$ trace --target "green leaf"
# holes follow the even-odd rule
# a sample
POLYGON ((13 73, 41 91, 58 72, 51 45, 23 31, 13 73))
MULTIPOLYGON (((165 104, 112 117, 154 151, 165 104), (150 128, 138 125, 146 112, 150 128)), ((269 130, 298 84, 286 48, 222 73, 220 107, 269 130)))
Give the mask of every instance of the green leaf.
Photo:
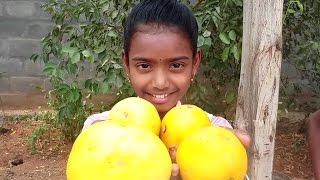
POLYGON ((71 63, 74 64, 75 64, 80 61, 80 54, 81 53, 77 52, 75 53, 74 53, 71 59, 71 63))
POLYGON ((79 98, 81 97, 79 91, 76 89, 74 89, 70 92, 72 92, 72 96, 73 96, 72 102, 75 102, 81 99, 79 98))
POLYGON ((213 45, 212 44, 212 41, 210 37, 206 37, 208 38, 205 38, 204 45, 209 46, 213 45))
POLYGON ((57 91, 58 94, 63 95, 67 93, 69 88, 64 87, 60 87, 57 91))
POLYGON ((83 51, 82 52, 83 56, 87 58, 93 55, 92 54, 89 50, 85 50, 83 51))
POLYGON ((94 53, 98 54, 103 52, 105 49, 105 47, 99 47, 95 49, 94 48, 94 53))
POLYGON ((207 30, 203 33, 203 37, 209 37, 211 34, 211 32, 207 30))
POLYGON ((242 4, 242 1, 240 0, 233 0, 233 2, 234 2, 236 6, 240 6, 241 8, 242 4))
POLYGON ((46 63, 43 69, 43 73, 48 74, 46 75, 51 75, 55 74, 58 67, 58 65, 56 64, 50 63, 46 63))
POLYGON ((114 10, 111 14, 111 18, 114 19, 116 18, 119 12, 117 9, 115 12, 114 10))
POLYGON ((109 31, 107 35, 110 37, 117 37, 117 35, 114 31, 110 30, 112 31, 109 31))
POLYGON ((37 58, 38 60, 39 55, 37 54, 31 54, 33 55, 29 58, 34 62, 36 62, 37 58))
POLYGON ((78 49, 74 47, 67 46, 62 48, 62 52, 68 53, 69 54, 73 54, 78 51, 78 49))
POLYGON ((227 104, 231 104, 233 102, 235 95, 234 91, 230 91, 232 92, 227 92, 226 96, 225 97, 226 102, 227 104))
POLYGON ((231 40, 234 41, 236 40, 236 34, 234 30, 230 30, 232 31, 229 31, 228 35, 231 40))
POLYGON ((204 37, 200 35, 198 38, 198 45, 196 46, 201 47, 204 45, 205 39, 204 37))
POLYGON ((85 79, 84 86, 85 88, 89 88, 92 82, 92 79, 87 79, 86 81, 85 79))
POLYGON ((104 3, 101 9, 102 13, 106 12, 109 8, 110 3, 109 5, 109 3, 105 3, 105 5, 104 3))
POLYGON ((225 47, 222 54, 222 59, 224 63, 228 58, 230 50, 230 47, 225 47))
POLYGON ((130 87, 129 86, 128 92, 129 96, 133 96, 134 94, 134 92, 132 88, 130 87))
POLYGON ((231 52, 236 60, 239 61, 240 59, 240 49, 239 49, 237 44, 234 44, 231 49, 231 52))
POLYGON ((50 68, 48 67, 52 68, 56 68, 59 66, 57 64, 51 63, 46 63, 44 67, 45 68, 50 68))
POLYGON ((120 64, 116 63, 114 63, 113 66, 113 68, 118 69, 122 69, 122 66, 120 64))
POLYGON ((300 1, 298 1, 296 2, 298 7, 301 12, 305 11, 304 10, 304 8, 300 1))
POLYGON ((291 14, 295 13, 295 10, 294 10, 290 8, 289 10, 288 8, 288 12, 291 14))
POLYGON ((48 75, 50 75, 54 74, 55 70, 56 72, 56 68, 49 67, 45 67, 43 70, 43 74, 44 73, 48 75))
POLYGON ((103 82, 100 86, 100 91, 103 93, 107 93, 108 92, 110 88, 109 89, 109 84, 107 82, 103 82))
POLYGON ((230 44, 230 40, 226 33, 220 33, 219 36, 220 40, 225 44, 230 44))

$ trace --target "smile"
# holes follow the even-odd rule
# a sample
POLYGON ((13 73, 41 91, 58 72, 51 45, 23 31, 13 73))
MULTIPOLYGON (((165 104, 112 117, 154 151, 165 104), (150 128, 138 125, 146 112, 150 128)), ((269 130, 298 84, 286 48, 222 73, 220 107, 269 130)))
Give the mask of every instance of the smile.
POLYGON ((163 94, 161 95, 151 95, 154 97, 158 99, 163 99, 169 95, 167 94, 163 94))

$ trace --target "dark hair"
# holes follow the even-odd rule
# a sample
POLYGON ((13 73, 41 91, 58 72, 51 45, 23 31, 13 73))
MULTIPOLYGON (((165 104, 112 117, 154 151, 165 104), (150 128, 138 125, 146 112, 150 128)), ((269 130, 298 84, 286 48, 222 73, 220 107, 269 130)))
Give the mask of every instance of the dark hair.
POLYGON ((128 56, 131 38, 137 30, 137 26, 143 24, 149 25, 147 24, 169 27, 173 27, 186 34, 190 41, 191 47, 194 55, 196 54, 197 48, 198 29, 198 25, 196 20, 192 12, 184 5, 180 3, 175 0, 144 0, 136 5, 128 16, 124 25, 124 35, 123 33, 124 46, 123 46, 126 56, 128 56))

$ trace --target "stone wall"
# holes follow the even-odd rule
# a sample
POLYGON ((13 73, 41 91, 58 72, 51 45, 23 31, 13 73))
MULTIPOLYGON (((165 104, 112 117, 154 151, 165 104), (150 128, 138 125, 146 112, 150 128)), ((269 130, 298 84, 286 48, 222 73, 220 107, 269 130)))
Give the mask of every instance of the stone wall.
POLYGON ((23 0, 19 1, 15 0, 1 0, 0 3, 0 73, 2 73, 2 77, 0 79, 0 106, 9 105, 7 106, 36 105, 40 105, 44 103, 41 92, 37 86, 43 88, 47 87, 47 83, 42 73, 42 66, 39 62, 35 63, 30 60, 30 56, 39 50, 39 40, 46 35, 51 27, 50 18, 49 16, 45 14, 41 8, 42 0, 23 0))

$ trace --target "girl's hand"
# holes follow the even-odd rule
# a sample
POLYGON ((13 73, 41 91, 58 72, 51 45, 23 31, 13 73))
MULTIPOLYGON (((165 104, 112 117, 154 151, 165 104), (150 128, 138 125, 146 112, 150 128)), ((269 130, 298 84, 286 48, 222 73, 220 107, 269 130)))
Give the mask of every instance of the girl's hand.
POLYGON ((179 174, 179 168, 177 164, 176 163, 176 154, 177 146, 172 146, 174 147, 169 148, 169 152, 172 162, 173 162, 172 167, 172 171, 170 180, 181 180, 181 178, 179 174))
POLYGON ((179 174, 179 168, 177 164, 175 163, 173 163, 172 166, 172 172, 170 180, 181 180, 181 178, 179 174))
POLYGON ((249 148, 251 141, 251 139, 249 135, 246 131, 237 129, 230 129, 230 131, 232 131, 238 138, 246 149, 249 148))
MULTIPOLYGON (((170 148, 169 149, 169 153, 171 157, 173 163, 172 166, 172 172, 170 180, 181 180, 181 178, 179 174, 179 168, 177 164, 176 163, 176 151, 177 147, 175 146, 170 148)), ((228 129, 231 131, 236 135, 246 149, 249 148, 251 141, 251 139, 249 135, 246 131, 235 129, 228 129)))

